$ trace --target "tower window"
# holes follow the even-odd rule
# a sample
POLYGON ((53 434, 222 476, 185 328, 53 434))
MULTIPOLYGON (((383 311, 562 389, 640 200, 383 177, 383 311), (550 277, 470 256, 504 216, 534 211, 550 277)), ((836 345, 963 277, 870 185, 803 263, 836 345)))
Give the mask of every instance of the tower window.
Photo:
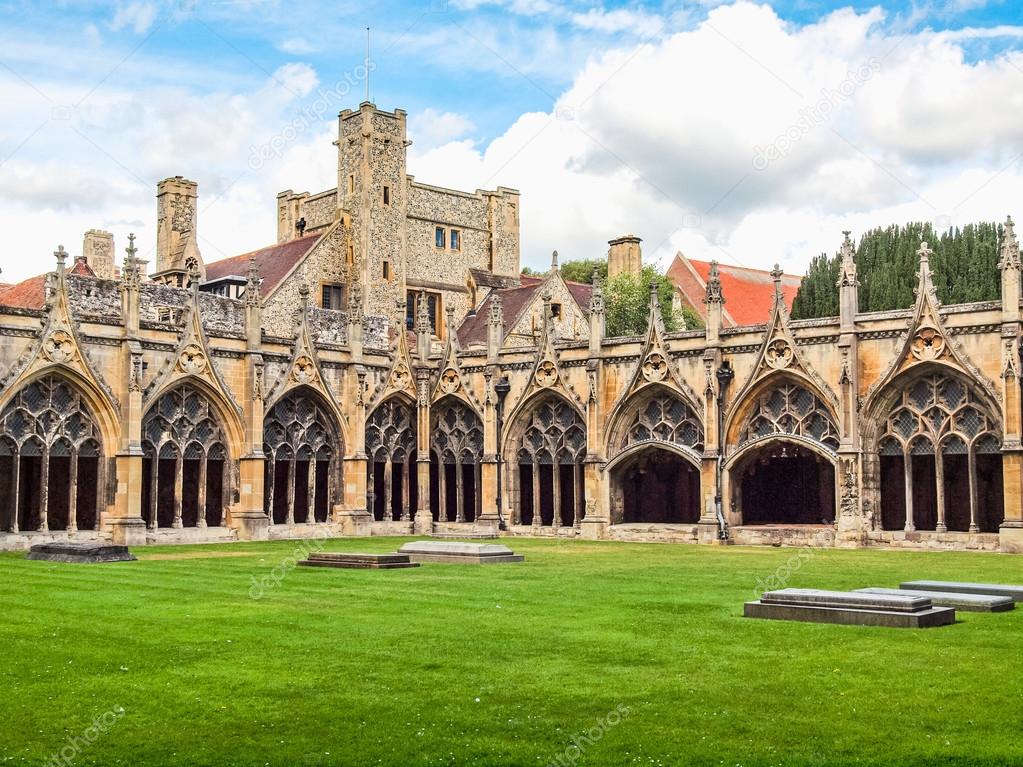
POLYGON ((446 241, 445 230, 443 227, 435 227, 435 247, 439 249, 444 249, 446 245, 446 241))
POLYGON ((453 228, 450 232, 450 246, 452 250, 456 251, 460 250, 461 240, 460 231, 453 228))
POLYGON ((350 174, 348 178, 348 190, 349 194, 354 194, 355 179, 354 174, 350 174))
POLYGON ((349 243, 347 247, 347 252, 346 256, 347 260, 347 265, 349 269, 353 266, 354 262, 354 248, 353 244, 349 243))
POLYGON ((562 303, 551 303, 551 309, 552 317, 555 319, 560 319, 562 315, 562 303))
POLYGON ((418 306, 418 301, 426 298, 431 330, 436 336, 441 337, 441 330, 438 324, 440 313, 440 294, 430 292, 423 295, 414 290, 408 290, 406 301, 406 327, 410 330, 414 330, 416 321, 418 306))
POLYGON ((321 305, 323 309, 339 310, 343 308, 344 289, 342 285, 325 283, 321 287, 321 305))
POLYGON ((384 205, 389 207, 390 203, 390 186, 383 186, 382 199, 384 205))
POLYGON ((382 271, 383 279, 387 280, 391 280, 391 270, 389 261, 384 261, 382 265, 382 271))

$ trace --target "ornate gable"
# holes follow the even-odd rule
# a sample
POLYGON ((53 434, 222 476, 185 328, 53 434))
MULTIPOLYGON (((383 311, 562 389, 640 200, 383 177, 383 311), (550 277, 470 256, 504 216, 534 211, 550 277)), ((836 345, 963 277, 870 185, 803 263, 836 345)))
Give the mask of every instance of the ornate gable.
POLYGON ((870 386, 865 401, 870 402, 896 377, 912 367, 929 362, 935 362, 956 368, 980 385, 993 402, 999 401, 994 386, 969 359, 959 342, 953 337, 939 311, 940 306, 932 280, 929 265, 929 257, 932 253, 927 242, 923 240, 917 253, 920 260, 915 307, 906 329, 899 339, 896 351, 882 375, 870 386))
POLYGON ((100 376, 94 363, 79 338, 78 325, 71 309, 66 279, 66 253, 63 246, 58 246, 58 250, 54 252, 57 262, 56 272, 47 275, 45 314, 40 332, 36 339, 23 353, 0 383, 1 389, 17 389, 21 380, 35 376, 45 369, 67 372, 87 383, 103 396, 114 411, 119 411, 119 402, 105 380, 100 376))
POLYGON ((471 389, 465 385, 466 378, 462 373, 458 357, 459 347, 454 321, 454 308, 449 306, 447 310, 447 322, 448 332, 442 361, 436 383, 433 390, 431 402, 435 402, 446 396, 453 395, 462 399, 474 407, 478 414, 483 412, 482 405, 471 389))
POLYGON ((767 377, 783 372, 806 381, 823 396, 836 411, 841 407, 837 394, 807 361, 799 349, 790 328, 788 312, 785 305, 781 287, 782 271, 777 263, 772 271, 775 288, 772 315, 767 327, 764 339, 750 374, 733 400, 732 410, 744 401, 751 390, 767 377))
POLYGON ((560 364, 560 357, 555 346, 557 334, 551 310, 551 294, 545 290, 542 295, 543 305, 543 318, 540 337, 537 347, 536 360, 521 398, 522 403, 541 390, 550 390, 560 393, 576 405, 581 411, 585 411, 585 405, 573 388, 565 381, 560 364))
POLYGON ((201 380, 219 394, 223 400, 241 417, 243 412, 227 387, 217 366, 212 359, 209 341, 203 326, 199 300, 199 274, 194 267, 190 274, 190 296, 188 308, 177 346, 172 357, 144 391, 144 409, 183 379, 191 378, 201 380))
MULTIPOLYGON (((382 401, 397 393, 403 394, 415 402, 419 396, 416 383, 415 367, 408 344, 406 331, 404 323, 399 323, 390 367, 385 377, 381 379, 372 396, 368 411, 372 411, 382 401)), ((399 302, 402 315, 404 314, 404 304, 399 302)))

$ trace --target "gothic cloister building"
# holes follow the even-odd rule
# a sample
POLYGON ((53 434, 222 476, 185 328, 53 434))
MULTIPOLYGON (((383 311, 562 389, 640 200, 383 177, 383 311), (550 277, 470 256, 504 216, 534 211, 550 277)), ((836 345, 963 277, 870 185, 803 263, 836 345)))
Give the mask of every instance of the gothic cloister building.
MULTIPOLYGON (((506 188, 470 193, 423 185, 406 174, 404 114, 366 105, 340 114, 338 187, 316 194, 279 194, 278 243, 227 261, 204 264, 196 243, 196 184, 168 178, 158 187, 156 268, 150 276, 132 245, 118 269, 110 235, 92 230, 71 266, 61 247, 53 273, 0 291, 0 547, 15 548, 46 538, 105 539, 130 543, 504 529, 509 534, 662 541, 818 544, 1023 551, 1020 373, 1020 253, 1010 219, 1001 245, 1002 301, 941 307, 931 283, 928 247, 920 245, 917 302, 911 310, 859 314, 852 242, 841 243, 840 317, 791 322, 786 309, 780 270, 774 275, 774 306, 766 324, 723 327, 724 293, 713 269, 706 282, 706 328, 665 333, 652 296, 649 329, 643 337, 607 338, 601 287, 565 282, 554 264, 543 277, 519 277, 517 192, 506 188)), ((611 244, 612 260, 639 241, 622 237, 611 244)))

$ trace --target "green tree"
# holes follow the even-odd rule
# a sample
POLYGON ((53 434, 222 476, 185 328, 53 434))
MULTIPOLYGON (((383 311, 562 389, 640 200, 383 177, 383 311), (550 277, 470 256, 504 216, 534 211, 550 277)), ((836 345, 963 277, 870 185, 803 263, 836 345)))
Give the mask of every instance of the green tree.
POLYGON ((607 261, 603 259, 580 259, 566 262, 560 266, 560 272, 564 280, 588 284, 592 282, 594 271, 598 272, 599 280, 606 281, 608 273, 607 261))
POLYGON ((671 281, 652 266, 644 266, 639 276, 623 273, 606 282, 604 289, 606 309, 606 332, 609 337, 632 336, 644 334, 648 328, 650 284, 656 284, 658 303, 666 332, 672 332, 684 328, 695 329, 703 326, 702 320, 686 306, 680 311, 675 310, 675 289, 671 281))

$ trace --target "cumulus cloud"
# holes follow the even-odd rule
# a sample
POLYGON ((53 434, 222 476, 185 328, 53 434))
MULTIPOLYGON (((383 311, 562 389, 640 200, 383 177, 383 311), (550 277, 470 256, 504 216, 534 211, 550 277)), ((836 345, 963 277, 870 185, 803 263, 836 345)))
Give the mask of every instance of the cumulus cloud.
POLYGON ((116 32, 130 27, 135 34, 141 35, 149 31, 157 16, 157 7, 155 3, 138 1, 118 6, 110 23, 110 28, 116 32))
POLYGON ((451 112, 440 111, 430 107, 409 116, 409 131, 410 137, 419 151, 435 147, 461 138, 475 129, 471 120, 463 115, 451 112))

